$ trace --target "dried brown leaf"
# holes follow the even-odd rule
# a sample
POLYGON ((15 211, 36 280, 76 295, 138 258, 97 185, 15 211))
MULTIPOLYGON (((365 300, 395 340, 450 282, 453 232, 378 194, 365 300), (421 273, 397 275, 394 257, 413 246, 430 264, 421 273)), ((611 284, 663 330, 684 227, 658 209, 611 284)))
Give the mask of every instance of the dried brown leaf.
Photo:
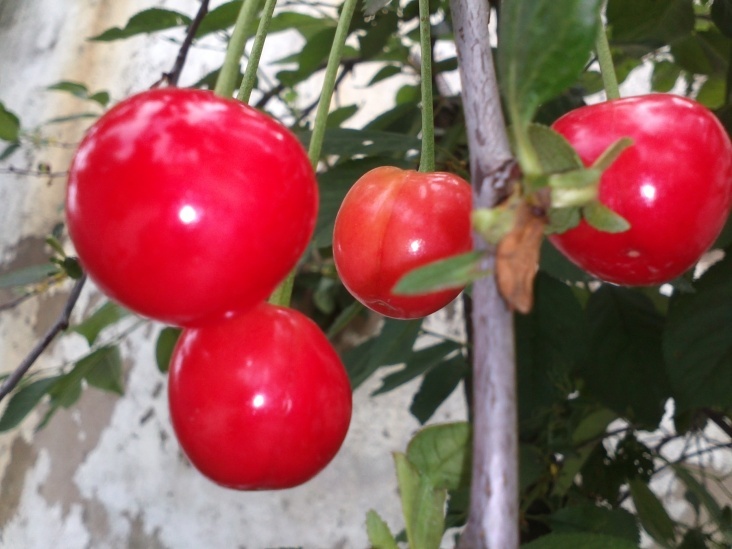
POLYGON ((517 208, 514 227, 498 244, 496 259, 496 274, 499 291, 508 304, 510 308, 525 314, 531 311, 533 304, 533 284, 538 268, 540 249, 547 220, 543 215, 536 215, 528 203, 522 202, 517 208))

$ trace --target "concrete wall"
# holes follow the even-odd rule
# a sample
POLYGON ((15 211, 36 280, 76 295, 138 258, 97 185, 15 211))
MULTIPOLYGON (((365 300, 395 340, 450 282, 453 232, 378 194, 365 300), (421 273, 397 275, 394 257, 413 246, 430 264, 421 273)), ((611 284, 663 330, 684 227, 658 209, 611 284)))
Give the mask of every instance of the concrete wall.
MULTIPOLYGON (((401 524, 391 453, 403 449, 418 423, 406 412, 415 388, 414 384, 384 397, 370 398, 378 379, 356 391, 353 423, 340 455, 320 476, 303 487, 283 492, 241 493, 222 489, 208 482, 189 466, 173 437, 167 412, 165 380, 154 364, 154 340, 159 326, 146 324, 136 329, 123 345, 126 373, 126 395, 121 398, 88 389, 75 407, 60 411, 45 429, 34 434, 39 415, 27 419, 19 429, 0 435, 0 547, 9 549, 156 548, 252 548, 300 546, 322 549, 366 547, 365 512, 375 507, 397 530, 401 524)), ((21 116, 25 128, 34 128, 50 118, 88 110, 89 105, 67 95, 43 90, 46 86, 63 79, 85 82, 92 90, 107 89, 115 101, 150 86, 173 62, 178 47, 156 37, 140 38, 109 44, 88 42, 84 39, 112 26, 122 26, 134 12, 156 5, 194 14, 199 4, 194 0, 163 1, 141 0, 3 0, 0 4, 0 101, 21 116)), ((62 217, 64 180, 0 174, 0 269, 5 270, 45 260, 43 238, 62 217)), ((14 311, 0 314, 0 371, 12 370, 55 318, 66 299, 68 285, 46 296, 28 301, 14 311)), ((37 162, 48 162, 54 171, 65 171, 72 149, 59 144, 78 142, 87 121, 42 127, 40 133, 57 144, 16 153, 9 164, 19 168, 34 167, 37 162)), ((34 368, 54 368, 87 352, 81 337, 66 336, 34 368)), ((180 84, 187 85, 213 68, 223 55, 215 50, 194 51, 180 84)), ((100 300, 93 288, 87 288, 78 306, 76 319, 88 313, 100 300)), ((441 418, 463 419, 464 413, 459 394, 441 413, 441 418)), ((279 57, 283 49, 293 45, 290 37, 264 55, 279 57)))

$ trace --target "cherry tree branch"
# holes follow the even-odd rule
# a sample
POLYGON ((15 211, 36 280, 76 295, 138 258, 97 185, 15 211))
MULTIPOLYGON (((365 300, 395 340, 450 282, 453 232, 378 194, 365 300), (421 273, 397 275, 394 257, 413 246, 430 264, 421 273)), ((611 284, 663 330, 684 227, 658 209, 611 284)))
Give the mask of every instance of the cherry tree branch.
POLYGON ((201 22, 208 12, 209 0, 201 0, 201 4, 197 13, 187 30, 186 36, 179 49, 173 68, 162 76, 172 86, 177 86, 181 73, 186 61, 187 55, 201 22))
MULTIPOLYGON (((518 432, 517 421, 515 358, 513 316, 498 292, 495 277, 487 277, 475 282, 473 289, 473 333, 474 349, 473 376, 473 464, 469 520, 459 542, 459 549, 516 549, 519 545, 518 432)), ((502 114, 489 37, 490 6, 487 0, 450 0, 462 86, 462 98, 466 120, 475 208, 492 207, 504 196, 509 185, 513 162, 502 114)), ((487 251, 483 269, 493 269, 495 262, 495 250, 476 234, 474 247, 487 251)))
POLYGON ((72 289, 68 299, 61 313, 54 323, 32 349, 21 363, 5 380, 0 389, 0 401, 12 391, 43 352, 52 342, 58 334, 68 328, 72 311, 80 295, 86 281, 86 275, 82 275, 76 282, 72 289))

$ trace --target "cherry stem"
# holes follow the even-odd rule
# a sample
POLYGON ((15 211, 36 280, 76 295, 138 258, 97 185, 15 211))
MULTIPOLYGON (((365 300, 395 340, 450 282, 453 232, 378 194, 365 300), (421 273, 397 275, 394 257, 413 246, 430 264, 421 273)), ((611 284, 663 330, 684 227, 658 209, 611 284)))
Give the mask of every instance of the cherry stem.
MULTIPOLYGON (((338 69, 340 65, 351 21, 357 4, 357 0, 345 0, 338 23, 333 43, 326 66, 323 85, 313 125, 313 130, 309 145, 308 156, 314 170, 317 170, 319 160, 325 134, 328 113, 329 113, 331 100, 336 84, 338 69)), ((292 271, 282 283, 278 286, 270 297, 269 302, 275 305, 284 306, 289 305, 294 284, 295 271, 292 271)))
POLYGON ((420 30, 421 64, 421 93, 422 127, 421 155, 419 172, 433 172, 435 168, 435 146, 433 100, 432 79, 432 53, 431 32, 429 0, 419 0, 420 30))
POLYGON ((610 47, 605 26, 601 19, 598 29, 595 48, 597 53, 599 63, 605 91, 608 100, 616 99, 620 98, 619 86, 614 66, 610 47))
POLYGON ((322 147, 331 100, 335 87, 338 71, 341 61, 350 25, 357 1, 353 0, 345 0, 340 18, 337 26, 333 44, 329 56, 325 71, 323 86, 315 117, 308 153, 310 161, 315 170, 317 167, 322 147))
POLYGON ((268 34, 270 25, 277 0, 266 0, 256 34, 253 43, 246 69, 243 77, 242 84, 237 97, 241 102, 248 103, 256 80, 256 76, 260 61, 264 43, 268 34))
POLYGON ((253 21, 259 6, 260 0, 244 0, 237 18, 226 52, 224 62, 219 74, 214 91, 215 94, 223 97, 230 98, 233 96, 240 67, 240 61, 243 55, 248 37, 248 31, 253 21))

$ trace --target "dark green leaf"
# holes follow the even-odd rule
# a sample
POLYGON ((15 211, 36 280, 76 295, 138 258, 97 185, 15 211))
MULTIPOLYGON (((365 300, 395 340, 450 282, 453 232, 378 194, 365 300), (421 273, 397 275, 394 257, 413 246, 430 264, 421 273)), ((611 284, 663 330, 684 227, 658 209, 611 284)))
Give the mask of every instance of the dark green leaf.
POLYGON ((640 479, 632 479, 629 484, 632 498, 635 505, 639 520, 645 531, 655 540, 662 544, 662 546, 667 547, 671 545, 675 538, 675 525, 661 502, 656 495, 652 492, 647 483, 640 479))
POLYGON ((586 312, 590 336, 590 351, 584 363, 582 374, 589 392, 598 397, 602 403, 624 417, 648 427, 655 428, 663 415, 665 402, 671 395, 665 372, 662 347, 662 333, 664 321, 648 298, 639 292, 614 286, 604 285, 590 296, 586 312))
POLYGON ((196 32, 196 38, 200 38, 214 32, 223 31, 233 26, 235 23, 242 6, 243 0, 234 0, 225 3, 208 12, 200 24, 196 32))
POLYGON ((553 532, 560 533, 585 532, 591 533, 604 534, 627 540, 636 544, 641 540, 635 516, 622 508, 610 509, 587 504, 575 506, 565 507, 552 514, 549 519, 553 532))
POLYGON ((460 344, 450 341, 444 341, 433 346, 414 351, 401 369, 388 375, 382 379, 382 384, 373 394, 373 396, 391 391, 400 386, 423 374, 431 369, 441 362, 448 356, 454 353, 461 348, 460 344))
POLYGON ((402 74, 402 68, 397 65, 385 65, 374 75, 368 84, 368 86, 372 86, 372 85, 396 75, 402 74))
POLYGON ((151 8, 142 11, 132 16, 123 28, 116 27, 108 29, 99 35, 89 38, 89 40, 100 41, 110 41, 128 38, 140 34, 146 34, 181 26, 186 26, 191 23, 191 19, 186 15, 176 11, 158 8, 151 8))
POLYGON ((435 489, 427 476, 423 475, 412 465, 404 454, 396 453, 394 456, 407 535, 410 547, 425 549, 439 549, 444 529, 444 507, 446 499, 446 490, 435 489))
POLYGON ((85 337, 89 345, 93 345, 101 331, 105 328, 117 322, 129 314, 127 310, 115 303, 107 301, 90 316, 79 324, 71 328, 71 330, 85 337))
POLYGON ((726 81, 724 77, 718 76, 711 76, 703 83, 696 97, 696 100, 703 105, 710 109, 716 109, 721 107, 725 104, 726 98, 726 81))
POLYGON ((359 109, 359 105, 353 104, 333 110, 328 114, 327 118, 326 127, 331 128, 339 128, 343 123, 354 115, 359 109))
POLYGON ((428 477, 434 487, 454 490, 469 486, 471 455, 471 428, 469 423, 462 422, 429 426, 422 429, 415 435, 409 443, 407 451, 408 460, 424 475, 428 477))
POLYGON ((695 17, 693 7, 693 0, 608 0, 606 13, 608 25, 611 29, 612 44, 638 46, 645 52, 660 47, 691 33, 694 27, 695 17))
POLYGON ((6 431, 15 427, 26 417, 48 392, 51 387, 58 381, 59 376, 55 376, 37 380, 30 383, 17 390, 11 397, 3 414, 0 420, 0 432, 6 431))
POLYGON ((519 443, 519 476, 520 484, 519 488, 522 493, 530 486, 536 483, 547 471, 547 464, 543 455, 543 451, 540 447, 531 445, 524 443, 519 443))
MULTIPOLYGON (((20 149, 20 145, 18 141, 12 142, 7 145, 0 153, 0 161, 6 160, 8 158, 15 152, 20 149)), ((2 116, 0 113, 0 119, 2 116)), ((3 131, 0 129, 0 133, 3 131)))
POLYGON ((364 0, 363 5, 364 16, 365 15, 369 17, 374 15, 389 4, 392 0, 364 0))
POLYGON ((394 35, 398 33, 399 18, 396 11, 390 11, 373 19, 366 29, 366 34, 359 37, 359 41, 362 59, 368 59, 374 57, 383 51, 386 46, 389 39, 394 35))
POLYGON ((681 410, 696 407, 714 407, 729 408, 732 404, 732 317, 732 309, 728 306, 732 299, 732 254, 728 253, 723 260, 711 267, 696 283, 696 292, 692 294, 676 293, 671 298, 663 342, 668 374, 677 405, 681 410))
POLYGON ((707 538, 702 531, 695 529, 691 529, 686 532, 681 544, 678 547, 678 549, 708 549, 707 538))
MULTIPOLYGON (((390 154, 420 149, 420 142, 418 138, 395 133, 352 129, 333 129, 326 130, 322 155, 335 155, 347 157, 352 157, 357 155, 372 156, 383 154, 390 154)), ((310 138, 310 132, 298 132, 298 136, 307 148, 310 138)))
POLYGON ((596 38, 602 0, 511 0, 502 2, 499 26, 499 40, 497 63, 502 90, 513 124, 526 124, 532 120, 540 104, 558 95, 578 78, 588 61, 596 38))
POLYGON ((374 511, 371 510, 367 514, 366 524, 368 537, 371 549, 399 549, 397 544, 388 526, 382 518, 374 511))
POLYGON ((434 291, 462 288, 474 281, 489 275, 490 271, 481 269, 481 265, 484 255, 482 251, 472 251, 445 259, 438 260, 413 270, 404 275, 397 283, 393 289, 394 294, 413 295, 418 295, 434 291))
POLYGON ((697 32, 674 42, 671 47, 671 52, 677 65, 684 70, 697 74, 724 76, 728 62, 728 54, 730 47, 730 40, 714 30, 705 32, 697 32))
POLYGON ((570 287, 539 271, 534 285, 535 305, 528 315, 515 315, 519 414, 521 423, 530 422, 538 414, 565 399, 570 386, 569 379, 571 372, 575 370, 586 345, 585 321, 582 309, 570 287))
POLYGON ((678 65, 670 61, 658 61, 654 65, 651 81, 653 91, 664 92, 669 92, 673 88, 681 74, 681 70, 678 65))
POLYGON ((602 534, 574 533, 552 533, 527 544, 521 545, 521 549, 567 549, 571 548, 592 549, 638 549, 638 545, 625 539, 602 534))
POLYGON ((458 355, 435 366, 425 374, 419 389, 413 398, 410 411, 415 418, 423 424, 429 420, 439 407, 451 394, 468 373, 470 368, 465 359, 462 355, 458 355))
POLYGON ((88 97, 88 99, 97 103, 104 107, 108 105, 110 100, 110 96, 108 92, 104 91, 100 91, 93 94, 88 97))
POLYGON ((378 336, 368 340, 360 345, 343 353, 342 358, 348 372, 354 390, 377 369, 382 366, 404 363, 413 355, 412 349, 420 331, 421 320, 405 321, 386 319, 378 336))
POLYGON ((292 87, 310 77, 314 73, 324 67, 334 40, 335 34, 335 28, 330 27, 326 27, 312 36, 305 44, 299 52, 278 61, 278 63, 296 63, 298 66, 296 70, 292 70, 280 71, 277 75, 278 79, 285 85, 292 87))
POLYGON ((119 347, 115 346, 106 346, 101 348, 82 359, 77 363, 76 368, 84 371, 84 379, 92 386, 102 390, 115 393, 120 395, 124 394, 122 363, 119 347))
POLYGON ((159 333, 156 342, 155 354, 157 367, 163 373, 168 371, 173 351, 182 331, 180 328, 170 327, 164 327, 159 333))
POLYGON ((709 516, 714 523, 722 529, 724 528, 724 522, 722 509, 718 503, 714 498, 707 487, 700 483, 682 464, 676 463, 672 467, 676 475, 703 506, 709 514, 709 516))
POLYGON ((337 21, 323 17, 313 17, 315 16, 294 12, 281 12, 273 17, 270 28, 270 33, 285 31, 291 29, 301 34, 307 40, 327 27, 335 27, 337 21))
POLYGON ((713 21, 719 30, 726 36, 732 38, 732 0, 714 0, 711 9, 711 16, 713 21))
POLYGON ((572 263, 562 254, 546 239, 542 244, 540 254, 540 267, 542 271, 559 280, 570 282, 587 282, 595 279, 593 277, 572 263))
POLYGON ((38 283, 59 272, 58 268, 54 265, 50 263, 45 264, 29 266, 5 273, 0 275, 0 289, 4 289, 28 285, 38 283))
POLYGON ((47 90, 62 91, 69 93, 74 96, 85 100, 88 97, 89 91, 87 87, 83 83, 67 81, 62 81, 51 85, 46 88, 47 90))
POLYGON ((5 141, 14 142, 18 140, 20 128, 20 122, 18 117, 12 112, 6 109, 7 108, 0 102, 0 139, 5 141))

